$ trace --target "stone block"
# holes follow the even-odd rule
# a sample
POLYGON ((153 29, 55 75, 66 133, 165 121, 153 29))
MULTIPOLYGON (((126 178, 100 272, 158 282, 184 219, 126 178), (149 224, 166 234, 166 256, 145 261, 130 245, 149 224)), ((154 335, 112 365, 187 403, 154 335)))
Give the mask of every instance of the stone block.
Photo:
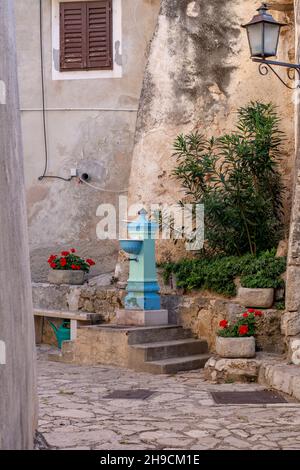
POLYGON ((295 336, 299 334, 300 332, 300 312, 288 312, 283 316, 281 325, 282 333, 286 336, 295 336))
POLYGON ((224 358, 251 358, 255 357, 255 337, 237 338, 231 338, 217 337, 216 342, 216 351, 218 355, 224 358))
POLYGON ((299 287, 300 271, 300 266, 289 266, 287 270, 286 289, 286 309, 290 312, 297 311, 300 307, 300 291, 299 287))
POLYGON ((291 339, 290 344, 290 352, 291 362, 295 365, 300 365, 300 337, 296 337, 296 338, 291 339))
POLYGON ((206 379, 215 382, 222 383, 230 381, 245 382, 253 382, 257 380, 259 372, 261 365, 261 360, 253 359, 223 359, 212 357, 206 363, 204 372, 206 379))
POLYGON ((119 309, 116 313, 116 323, 120 325, 145 326, 150 326, 169 325, 168 310, 131 310, 119 309))
POLYGON ((271 308, 274 302, 274 289, 256 289, 240 287, 238 290, 238 302, 242 305, 246 307, 261 308, 271 308))

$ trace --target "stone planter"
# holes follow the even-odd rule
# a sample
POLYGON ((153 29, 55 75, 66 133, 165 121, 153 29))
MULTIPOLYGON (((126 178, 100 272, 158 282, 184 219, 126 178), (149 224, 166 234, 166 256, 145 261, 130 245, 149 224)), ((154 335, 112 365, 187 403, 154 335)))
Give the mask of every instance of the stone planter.
POLYGON ((261 308, 271 308, 274 302, 274 288, 248 288, 240 287, 238 290, 238 302, 242 305, 246 307, 261 308))
POLYGON ((216 340, 216 351, 218 355, 224 358, 251 358, 255 357, 255 337, 235 338, 237 337, 231 338, 226 338, 218 336, 216 340))
POLYGON ((48 282, 52 284, 63 285, 61 284, 77 285, 81 285, 84 283, 85 277, 85 273, 84 271, 62 270, 53 270, 53 269, 49 271, 48 278, 48 282))

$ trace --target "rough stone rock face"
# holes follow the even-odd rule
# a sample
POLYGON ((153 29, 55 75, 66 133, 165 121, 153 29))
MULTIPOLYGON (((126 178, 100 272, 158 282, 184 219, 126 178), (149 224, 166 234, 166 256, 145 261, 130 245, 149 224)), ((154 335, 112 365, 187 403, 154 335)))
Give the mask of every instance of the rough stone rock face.
POLYGON ((213 357, 208 360, 205 366, 205 378, 210 381, 219 383, 234 382, 255 382, 258 377, 259 371, 262 361, 257 359, 226 359, 217 357, 213 357))
MULTIPOLYGON (((275 77, 262 78, 258 73, 256 65, 249 60, 249 51, 246 34, 239 26, 250 19, 255 11, 252 0, 194 0, 161 0, 161 7, 155 32, 149 49, 149 53, 139 107, 129 189, 130 203, 149 204, 174 204, 183 197, 178 185, 171 176, 176 161, 172 156, 172 144, 178 134, 190 132, 197 129, 208 137, 232 130, 236 123, 236 109, 254 99, 265 101, 272 101, 279 106, 279 111, 283 119, 282 125, 288 136, 289 141, 286 146, 287 158, 282 160, 281 168, 288 187, 290 187, 292 159, 294 140, 292 123, 294 110, 289 93, 275 77)), ((293 28, 293 11, 275 8, 272 12, 277 19, 288 22, 291 26, 282 38, 280 54, 288 60, 288 54, 292 56, 294 47, 293 28)), ((189 255, 179 242, 176 246, 164 240, 158 243, 158 260, 165 260, 177 258, 189 255)), ((290 207, 289 194, 285 206, 290 207)))

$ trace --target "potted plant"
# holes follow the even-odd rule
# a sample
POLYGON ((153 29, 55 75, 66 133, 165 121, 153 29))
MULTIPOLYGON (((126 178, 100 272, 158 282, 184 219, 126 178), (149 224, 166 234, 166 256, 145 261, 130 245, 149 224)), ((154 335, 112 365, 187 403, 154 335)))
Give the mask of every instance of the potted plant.
POLYGON ((219 356, 226 358, 253 358, 255 355, 255 335, 257 323, 257 319, 263 315, 261 311, 252 309, 248 309, 236 322, 230 322, 226 320, 222 320, 220 323, 220 329, 217 333, 216 347, 216 351, 219 356))
POLYGON ((91 267, 95 265, 95 262, 91 259, 84 259, 76 254, 76 250, 73 248, 68 251, 63 251, 60 256, 55 255, 51 255, 48 261, 50 268, 48 279, 48 283, 59 284, 57 285, 64 284, 79 285, 84 284, 85 274, 89 272, 91 267))
POLYGON ((243 274, 240 281, 241 285, 238 290, 238 302, 245 307, 258 308, 270 308, 274 305, 274 300, 275 289, 284 289, 284 281, 282 276, 286 266, 286 257, 278 258, 274 257, 274 253, 271 251, 265 254, 262 258, 252 265, 245 266, 243 274))

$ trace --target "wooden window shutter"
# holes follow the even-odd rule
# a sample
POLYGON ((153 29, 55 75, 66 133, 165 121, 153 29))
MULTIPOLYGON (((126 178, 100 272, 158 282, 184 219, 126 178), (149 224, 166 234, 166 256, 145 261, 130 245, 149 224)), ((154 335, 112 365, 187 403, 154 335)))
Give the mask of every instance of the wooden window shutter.
POLYGON ((112 69, 112 0, 93 1, 86 2, 87 8, 87 68, 92 69, 112 69))
POLYGON ((85 2, 67 2, 60 4, 60 66, 61 70, 78 70, 85 69, 87 65, 87 44, 86 40, 87 34, 86 9, 85 2))
POLYGON ((103 69, 112 69, 112 43, 113 39, 112 32, 112 0, 100 0, 96 1, 74 2, 60 3, 60 67, 61 71, 74 70, 103 69))

